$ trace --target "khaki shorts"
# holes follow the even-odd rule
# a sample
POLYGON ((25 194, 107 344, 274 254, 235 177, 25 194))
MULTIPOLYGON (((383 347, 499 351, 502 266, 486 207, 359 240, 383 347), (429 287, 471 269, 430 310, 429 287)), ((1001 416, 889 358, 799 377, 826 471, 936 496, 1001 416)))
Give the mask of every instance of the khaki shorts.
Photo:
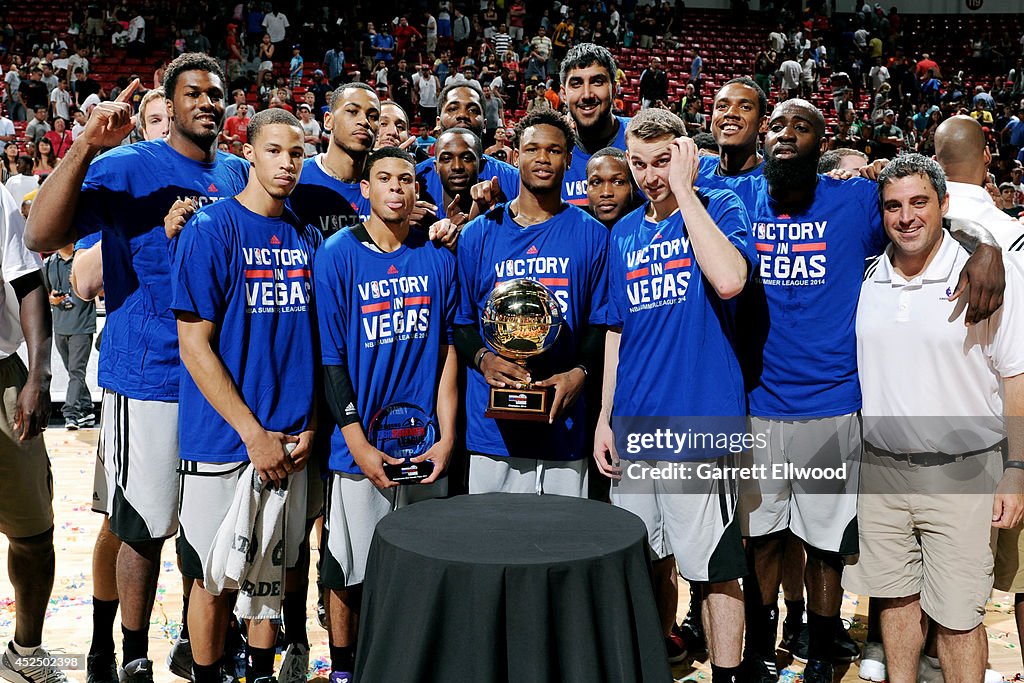
POLYGON ((18 393, 27 380, 27 370, 17 354, 0 360, 0 388, 3 392, 0 404, 0 532, 11 538, 27 538, 45 532, 53 526, 52 489, 52 477, 49 458, 41 435, 25 442, 19 441, 13 427, 18 393))
POLYGON ((1021 544, 1024 540, 1021 536, 1022 528, 1019 526, 1013 529, 995 529, 993 535, 993 548, 995 555, 994 586, 997 590, 1012 593, 1024 593, 1024 548, 1021 544))
POLYGON ((971 630, 983 621, 986 603, 993 586, 993 556, 990 544, 994 488, 1002 473, 1002 454, 996 450, 935 466, 921 466, 876 453, 867 446, 862 460, 858 514, 860 538, 860 561, 845 568, 842 581, 845 590, 881 598, 907 597, 919 594, 923 611, 941 625, 954 630, 971 630))

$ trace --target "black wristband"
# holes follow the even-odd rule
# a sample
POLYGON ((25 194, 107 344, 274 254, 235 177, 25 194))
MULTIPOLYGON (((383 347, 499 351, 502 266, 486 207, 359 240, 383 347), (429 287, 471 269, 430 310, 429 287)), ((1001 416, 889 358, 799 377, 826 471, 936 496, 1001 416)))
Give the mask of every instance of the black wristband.
POLYGON ((1016 460, 1008 460, 1004 462, 1004 471, 1011 468, 1020 469, 1024 469, 1024 461, 1016 460))

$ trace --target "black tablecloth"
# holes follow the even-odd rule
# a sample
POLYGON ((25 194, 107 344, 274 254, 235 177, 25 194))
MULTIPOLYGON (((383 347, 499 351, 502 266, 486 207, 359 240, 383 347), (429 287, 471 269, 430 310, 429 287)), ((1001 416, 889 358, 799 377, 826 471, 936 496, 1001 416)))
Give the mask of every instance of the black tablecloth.
POLYGON ((511 681, 527 683, 671 681, 651 583, 645 527, 638 517, 607 504, 558 496, 515 494, 486 494, 423 502, 397 511, 379 522, 370 548, 360 622, 355 676, 360 683, 468 682, 511 681))

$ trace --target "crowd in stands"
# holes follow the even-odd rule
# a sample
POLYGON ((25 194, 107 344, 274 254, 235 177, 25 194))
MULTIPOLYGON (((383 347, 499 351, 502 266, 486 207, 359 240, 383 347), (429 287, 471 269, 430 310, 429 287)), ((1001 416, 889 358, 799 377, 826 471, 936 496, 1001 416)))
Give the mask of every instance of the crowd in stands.
MULTIPOLYGON (((1024 79, 1021 75, 1024 40, 1021 22, 1013 16, 998 25, 1007 30, 950 35, 924 35, 932 25, 876 4, 835 8, 831 2, 813 0, 804 7, 781 3, 751 14, 743 1, 733 4, 737 32, 755 32, 761 49, 739 64, 699 48, 701 35, 689 35, 685 4, 569 0, 544 6, 522 0, 481 0, 464 5, 442 0, 429 9, 379 16, 356 5, 305 6, 301 12, 264 1, 225 7, 206 1, 195 4, 152 3, 135 8, 97 0, 71 9, 58 27, 32 24, 16 30, 9 17, 0 19, 0 58, 4 71, 0 139, 5 145, 2 181, 22 174, 44 176, 58 163, 98 102, 114 97, 134 76, 155 89, 167 59, 186 51, 204 51, 223 58, 233 104, 247 104, 225 127, 222 148, 240 154, 248 115, 268 107, 283 107, 302 117, 310 156, 324 146, 323 115, 331 90, 343 81, 362 80, 407 111, 412 136, 422 133, 418 146, 436 135, 437 95, 447 83, 464 80, 479 84, 485 93, 486 147, 496 144, 495 134, 538 106, 562 109, 558 68, 560 59, 573 44, 592 42, 646 58, 618 71, 617 113, 627 116, 648 105, 668 108, 681 115, 691 136, 708 130, 710 115, 709 70, 724 78, 751 74, 773 102, 799 96, 817 103, 831 124, 829 148, 856 148, 873 160, 913 151, 933 155, 935 128, 950 115, 969 114, 984 125, 993 159, 989 190, 1000 207, 1017 215, 1024 200, 1021 183, 1024 140, 1024 79), (138 66, 131 75, 94 74, 93 63, 117 61, 127 56, 138 66), (665 65, 661 55, 675 55, 665 65)), ((144 88, 133 97, 139 104, 144 88)))

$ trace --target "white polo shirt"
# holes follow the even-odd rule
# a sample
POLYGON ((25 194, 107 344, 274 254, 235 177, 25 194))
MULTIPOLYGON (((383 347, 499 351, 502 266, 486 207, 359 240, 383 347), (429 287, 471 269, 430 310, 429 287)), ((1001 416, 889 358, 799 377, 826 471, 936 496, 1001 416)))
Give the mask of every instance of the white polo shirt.
POLYGON ((869 444, 896 453, 962 453, 989 448, 1005 438, 1002 380, 1024 372, 1024 274, 1007 264, 1004 304, 990 319, 968 328, 964 323, 966 295, 954 302, 947 301, 970 254, 943 230, 939 251, 922 274, 908 281, 895 272, 891 262, 892 244, 869 270, 861 289, 856 325, 859 375, 863 399, 864 438, 869 444))
POLYGON ((945 217, 972 220, 982 224, 993 236, 1000 246, 1007 251, 1024 252, 1024 225, 1009 216, 996 207, 990 195, 982 187, 970 184, 947 181, 947 190, 950 198, 949 209, 945 217))
POLYGON ((40 270, 42 266, 40 257, 26 248, 24 242, 24 230, 25 222, 20 212, 20 203, 5 189, 0 186, 0 275, 3 279, 0 283, 0 359, 9 357, 16 352, 23 339, 23 335, 20 320, 20 306, 14 291, 9 283, 23 276, 40 270))

